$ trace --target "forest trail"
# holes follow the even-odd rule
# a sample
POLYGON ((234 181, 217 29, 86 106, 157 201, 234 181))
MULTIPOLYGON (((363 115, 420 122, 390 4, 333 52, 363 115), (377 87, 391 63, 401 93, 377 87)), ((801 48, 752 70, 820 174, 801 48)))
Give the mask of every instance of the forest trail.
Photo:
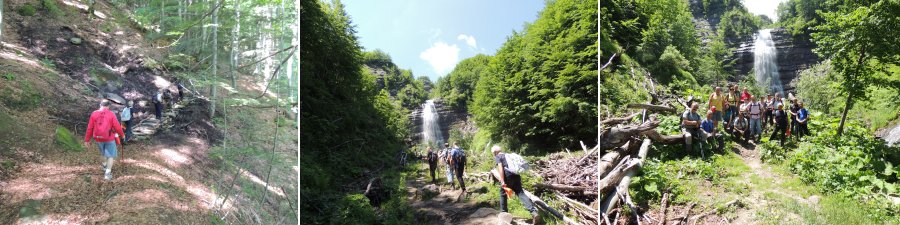
MULTIPOLYGON (((118 146, 119 156, 112 168, 113 180, 105 181, 99 164, 102 160, 94 143, 82 152, 72 151, 53 151, 36 160, 21 165, 21 171, 9 180, 1 183, 0 200, 4 205, 0 211, 0 222, 18 224, 194 224, 207 223, 212 200, 216 197, 208 185, 200 182, 207 174, 203 168, 208 164, 206 156, 209 147, 204 139, 167 133, 153 135, 149 140, 135 141, 124 146, 118 146)), ((168 123, 159 124, 165 129, 178 113, 171 112, 162 120, 168 123)), ((79 141, 81 136, 75 136, 79 141)))
MULTIPOLYGON (((791 179, 774 171, 772 166, 764 164, 761 159, 760 153, 755 144, 745 143, 734 143, 732 146, 732 151, 738 154, 744 162, 750 169, 750 173, 743 174, 740 179, 740 182, 748 185, 747 193, 743 193, 739 201, 743 207, 740 207, 735 211, 736 217, 727 221, 732 224, 755 224, 759 223, 757 218, 761 211, 771 211, 775 208, 779 207, 776 202, 773 202, 773 197, 782 198, 789 198, 801 203, 816 208, 819 196, 813 195, 807 198, 801 197, 803 194, 787 185, 785 185, 785 181, 791 179)), ((785 212, 787 213, 783 219, 784 222, 799 223, 803 222, 800 216, 790 212, 785 212)))
MULTIPOLYGON (((425 168, 417 167, 415 180, 407 180, 407 198, 415 212, 415 221, 421 224, 431 224, 438 225, 453 224, 476 225, 489 225, 502 224, 501 216, 510 224, 531 224, 524 218, 517 217, 507 213, 501 213, 499 209, 485 202, 479 202, 474 198, 478 195, 497 194, 487 188, 477 188, 471 176, 466 175, 468 191, 464 195, 459 188, 452 189, 447 182, 445 173, 441 170, 435 171, 438 178, 436 182, 432 184, 426 164, 425 168)), ((519 204, 517 198, 510 199, 510 204, 519 204)))

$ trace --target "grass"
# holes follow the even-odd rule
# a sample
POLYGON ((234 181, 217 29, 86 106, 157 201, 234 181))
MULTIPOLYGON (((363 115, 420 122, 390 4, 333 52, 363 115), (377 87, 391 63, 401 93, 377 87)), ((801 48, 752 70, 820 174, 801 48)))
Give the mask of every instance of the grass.
POLYGON ((71 132, 67 129, 63 127, 57 127, 56 132, 56 144, 60 147, 66 150, 80 152, 84 151, 83 146, 76 140, 71 132))
POLYGON ((757 211, 755 217, 759 220, 761 224, 808 224, 812 225, 819 224, 887 224, 886 222, 891 221, 898 222, 897 218, 892 218, 884 213, 880 213, 865 205, 859 203, 858 201, 837 195, 823 196, 815 206, 797 200, 779 193, 771 192, 764 193, 764 199, 772 204, 765 210, 757 211))
POLYGON ((29 3, 25 3, 23 6, 19 7, 18 11, 17 9, 18 14, 22 15, 23 16, 31 16, 35 15, 36 11, 35 7, 33 6, 29 3))
POLYGON ((28 111, 33 109, 40 105, 43 101, 43 97, 32 85, 28 80, 20 79, 17 84, 18 92, 10 88, 7 88, 0 92, 0 97, 6 106, 16 109, 28 111))

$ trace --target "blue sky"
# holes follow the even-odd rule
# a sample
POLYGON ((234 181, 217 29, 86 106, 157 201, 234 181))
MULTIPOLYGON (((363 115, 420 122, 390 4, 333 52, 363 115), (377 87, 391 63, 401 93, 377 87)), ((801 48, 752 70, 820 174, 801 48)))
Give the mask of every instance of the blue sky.
POLYGON ((544 0, 513 1, 509 0, 344 0, 345 8, 355 26, 360 43, 367 50, 380 49, 390 55, 392 59, 400 68, 411 69, 416 77, 427 76, 434 81, 450 72, 460 60, 480 54, 493 55, 502 45, 513 31, 522 31, 525 24, 536 20, 540 11, 544 8, 544 0))

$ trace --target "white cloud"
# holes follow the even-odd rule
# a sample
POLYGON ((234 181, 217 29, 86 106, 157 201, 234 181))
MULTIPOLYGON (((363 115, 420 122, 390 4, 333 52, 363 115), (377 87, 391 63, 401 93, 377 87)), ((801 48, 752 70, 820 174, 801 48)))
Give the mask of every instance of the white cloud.
POLYGON ((466 43, 468 45, 474 49, 477 49, 477 43, 475 38, 473 37, 475 36, 469 36, 464 34, 460 34, 458 37, 458 40, 464 40, 466 43))
POLYGON ((439 41, 435 43, 431 47, 420 53, 420 58, 428 62, 432 67, 437 74, 442 75, 446 74, 452 70, 459 61, 459 53, 460 49, 455 45, 449 45, 446 43, 439 41))

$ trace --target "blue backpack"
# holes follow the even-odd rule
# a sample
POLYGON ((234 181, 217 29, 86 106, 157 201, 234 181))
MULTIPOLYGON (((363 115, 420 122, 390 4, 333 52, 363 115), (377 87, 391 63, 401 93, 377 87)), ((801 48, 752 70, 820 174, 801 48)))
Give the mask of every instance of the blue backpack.
POLYGON ((459 148, 455 148, 450 151, 451 158, 452 157, 454 162, 460 163, 464 165, 466 161, 466 156, 464 150, 463 150, 459 148))

